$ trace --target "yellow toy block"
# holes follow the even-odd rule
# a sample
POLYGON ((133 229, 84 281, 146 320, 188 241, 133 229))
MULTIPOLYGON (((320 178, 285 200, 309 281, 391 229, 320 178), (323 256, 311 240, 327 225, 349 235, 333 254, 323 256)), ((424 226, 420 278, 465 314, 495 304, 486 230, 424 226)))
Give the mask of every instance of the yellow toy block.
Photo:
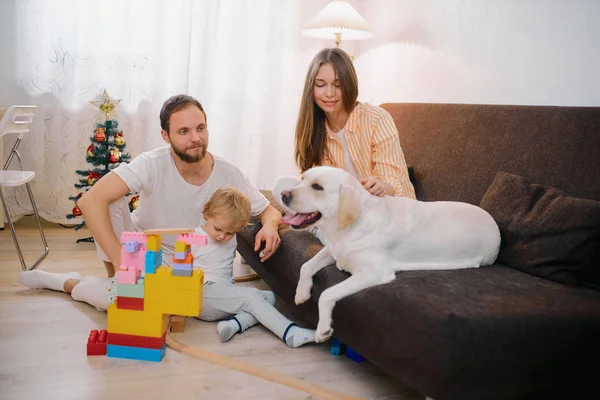
POLYGON ((146 275, 145 280, 145 295, 144 309, 159 310, 164 313, 173 315, 192 316, 197 317, 200 313, 202 304, 204 276, 203 271, 199 269, 194 269, 191 277, 172 276, 170 267, 160 266, 153 275, 146 275))
POLYGON ((177 252, 185 252, 191 250, 191 245, 188 244, 183 241, 177 241, 175 245, 174 251, 177 252))
POLYGON ((161 337, 166 331, 168 315, 160 313, 158 310, 147 309, 146 304, 143 311, 118 309, 115 302, 108 307, 107 326, 108 333, 112 333, 153 337, 161 337))
POLYGON ((161 249, 162 245, 162 239, 160 235, 149 235, 148 237, 147 235, 147 240, 146 249, 152 251, 158 251, 161 249))

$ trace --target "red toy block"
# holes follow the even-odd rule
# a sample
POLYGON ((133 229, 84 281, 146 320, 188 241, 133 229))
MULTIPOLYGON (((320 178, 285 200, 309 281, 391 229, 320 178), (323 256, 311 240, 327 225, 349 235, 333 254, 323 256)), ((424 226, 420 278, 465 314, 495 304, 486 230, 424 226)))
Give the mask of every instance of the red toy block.
POLYGON ((95 329, 90 332, 87 343, 87 356, 106 355, 107 347, 107 330, 104 329, 99 332, 99 331, 95 329))
POLYGON ((121 296, 117 296, 116 303, 118 309, 124 309, 142 311, 144 310, 144 298, 125 297, 121 296))
POLYGON ((160 337, 153 337, 132 335, 112 333, 108 333, 108 338, 107 343, 111 345, 115 345, 133 347, 143 348, 160 349, 165 345, 166 341, 166 332, 160 337))

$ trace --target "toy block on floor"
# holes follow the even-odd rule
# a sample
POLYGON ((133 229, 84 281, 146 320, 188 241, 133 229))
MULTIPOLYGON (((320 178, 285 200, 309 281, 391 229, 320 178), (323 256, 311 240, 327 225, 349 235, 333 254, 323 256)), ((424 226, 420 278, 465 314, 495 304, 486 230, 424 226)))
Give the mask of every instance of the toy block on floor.
POLYGON ((122 309, 142 311, 144 310, 144 297, 140 298, 128 297, 117 296, 116 302, 117 308, 122 309))
POLYGON ((175 315, 171 317, 171 322, 170 331, 173 333, 180 333, 184 332, 185 328, 185 317, 181 316, 175 316, 175 315))
POLYGON ((331 348, 330 350, 332 355, 337 356, 344 353, 345 347, 345 345, 338 339, 334 337, 332 340, 331 348))
POLYGON ((346 357, 354 361, 359 363, 366 360, 366 359, 351 348, 348 346, 346 349, 346 357))
POLYGON ((160 349, 143 348, 126 346, 112 345, 108 344, 107 346, 107 356, 114 358, 123 358, 128 359, 148 361, 159 362, 164 358, 166 350, 166 344, 160 349))
MULTIPOLYGON (((147 235, 143 233, 127 232, 121 235, 123 260, 135 265, 123 264, 117 273, 116 300, 108 306, 107 319, 108 342, 105 346, 105 352, 108 357, 125 358, 149 361, 161 361, 165 355, 167 322, 170 315, 183 316, 199 316, 202 306, 204 275, 201 269, 193 269, 193 257, 190 250, 190 244, 183 243, 182 261, 176 262, 175 269, 162 265, 162 243, 161 234, 180 234, 182 230, 153 231, 147 235), (143 270, 144 277, 139 276, 143 270)), ((173 317, 172 331, 183 330, 184 318, 173 317)), ((206 238, 202 235, 193 235, 185 239, 195 243, 206 243, 206 238)))
POLYGON ((102 355, 106 355, 107 349, 107 330, 104 329, 100 331, 95 329, 90 332, 88 337, 87 344, 87 355, 90 356, 102 355))
POLYGON ((107 344, 112 345, 157 349, 161 349, 165 345, 166 341, 166 332, 160 337, 155 337, 143 336, 131 335, 112 333, 108 333, 107 344))

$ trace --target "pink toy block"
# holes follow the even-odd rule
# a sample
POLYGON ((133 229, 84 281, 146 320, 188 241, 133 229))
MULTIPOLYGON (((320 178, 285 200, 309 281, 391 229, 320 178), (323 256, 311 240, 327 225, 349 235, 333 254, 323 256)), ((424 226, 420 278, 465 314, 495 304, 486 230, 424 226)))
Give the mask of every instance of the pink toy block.
POLYGON ((144 270, 145 267, 146 249, 143 245, 140 250, 135 253, 127 253, 124 245, 121 249, 121 264, 120 269, 129 269, 130 267, 134 267, 140 271, 144 270))
POLYGON ((123 232, 120 239, 121 243, 121 244, 125 244, 130 241, 134 240, 139 242, 140 244, 144 244, 144 246, 147 242, 147 236, 142 232, 123 232))
POLYGON ((127 270, 120 268, 117 273, 117 282, 121 284, 127 284, 136 285, 137 279, 141 277, 141 271, 133 267, 127 268, 127 270))
POLYGON ((207 245, 207 238, 205 235, 197 234, 182 234, 178 236, 178 241, 182 241, 190 245, 207 245))

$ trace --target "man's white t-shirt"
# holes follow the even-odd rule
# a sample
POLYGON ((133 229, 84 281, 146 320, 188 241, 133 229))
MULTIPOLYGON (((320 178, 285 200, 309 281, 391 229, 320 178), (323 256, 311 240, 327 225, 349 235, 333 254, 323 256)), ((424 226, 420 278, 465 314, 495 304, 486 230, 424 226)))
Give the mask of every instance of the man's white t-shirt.
POLYGON ((218 243, 213 241, 207 233, 201 227, 197 227, 195 233, 205 235, 208 240, 208 244, 200 246, 192 246, 192 253, 194 260, 194 267, 202 268, 204 275, 204 282, 223 282, 234 283, 233 266, 237 244, 235 236, 227 242, 218 243))
MULTIPOLYGON (((113 171, 124 181, 132 192, 139 192, 140 197, 137 209, 132 214, 132 219, 138 231, 149 229, 180 228, 195 228, 205 223, 202 213, 205 204, 210 198, 214 191, 225 186, 231 186, 248 195, 251 201, 251 214, 255 216, 263 212, 269 204, 267 199, 252 185, 244 174, 234 165, 223 158, 214 155, 214 165, 213 170, 204 184, 200 186, 189 184, 181 176, 175 165, 169 145, 139 154, 128 164, 123 163, 113 171)), ((177 235, 162 235, 163 247, 163 262, 167 265, 171 265, 177 235)), ((234 237, 233 243, 237 245, 234 237)))

